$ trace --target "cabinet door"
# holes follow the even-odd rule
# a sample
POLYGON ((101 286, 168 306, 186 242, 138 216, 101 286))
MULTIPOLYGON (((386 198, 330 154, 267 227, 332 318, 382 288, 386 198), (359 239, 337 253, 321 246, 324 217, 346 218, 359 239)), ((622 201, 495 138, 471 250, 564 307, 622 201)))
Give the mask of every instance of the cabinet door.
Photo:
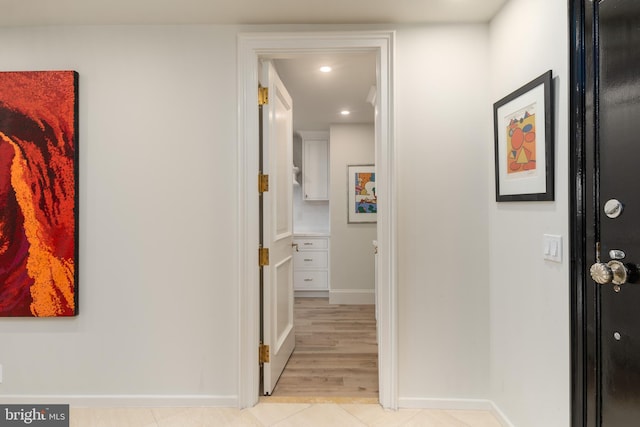
POLYGON ((294 252, 294 260, 295 270, 298 271, 308 269, 327 269, 328 265, 328 255, 327 251, 308 251, 302 252, 294 252))
POLYGON ((294 285, 296 290, 328 290, 328 275, 327 271, 299 271, 294 273, 294 285))
POLYGON ((324 250, 328 249, 328 239, 324 238, 305 238, 296 237, 294 240, 294 244, 298 246, 298 251, 319 250, 324 250))
POLYGON ((303 192, 305 200, 329 200, 329 151, 328 140, 303 140, 303 192))

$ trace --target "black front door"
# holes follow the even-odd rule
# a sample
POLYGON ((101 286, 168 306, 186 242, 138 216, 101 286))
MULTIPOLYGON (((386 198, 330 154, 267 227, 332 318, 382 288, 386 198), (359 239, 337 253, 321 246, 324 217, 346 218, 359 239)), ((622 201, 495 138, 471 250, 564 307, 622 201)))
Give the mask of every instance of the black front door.
POLYGON ((584 41, 583 70, 584 86, 583 111, 584 173, 584 218, 583 226, 584 262, 576 262, 583 270, 582 275, 583 297, 581 301, 584 317, 581 331, 574 328, 574 334, 582 332, 582 337, 574 338, 574 345, 580 341, 584 347, 583 422, 577 424, 574 411, 574 425, 614 427, 640 426, 640 283, 637 270, 640 263, 640 0, 586 0, 582 2, 584 41))

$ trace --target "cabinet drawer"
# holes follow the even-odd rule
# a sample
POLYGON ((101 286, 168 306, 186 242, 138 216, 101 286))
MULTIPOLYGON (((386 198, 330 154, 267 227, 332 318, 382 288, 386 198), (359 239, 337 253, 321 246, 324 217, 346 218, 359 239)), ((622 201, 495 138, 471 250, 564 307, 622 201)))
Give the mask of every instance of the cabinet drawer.
POLYGON ((313 269, 320 269, 328 267, 328 253, 325 251, 302 251, 298 252, 294 252, 294 270, 313 269))
POLYGON ((296 237, 298 238, 294 238, 294 243, 298 245, 298 250, 302 251, 306 250, 310 250, 327 249, 328 247, 328 238, 302 238, 296 237))
POLYGON ((326 271, 302 271, 298 272, 294 272, 294 289, 299 290, 324 290, 328 289, 328 276, 326 271))

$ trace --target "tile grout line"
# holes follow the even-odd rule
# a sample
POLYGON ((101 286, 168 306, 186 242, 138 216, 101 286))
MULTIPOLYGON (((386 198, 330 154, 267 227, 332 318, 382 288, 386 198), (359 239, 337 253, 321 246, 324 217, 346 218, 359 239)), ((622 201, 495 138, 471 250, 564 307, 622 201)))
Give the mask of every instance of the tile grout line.
POLYGON ((359 422, 361 424, 366 427, 369 426, 368 424, 363 421, 365 420, 360 419, 354 415, 352 414, 344 408, 343 409, 342 405, 338 404, 337 406, 343 411, 359 422))
MULTIPOLYGON (((297 410, 291 414, 275 422, 270 424, 266 424, 254 414, 252 413, 253 416, 260 421, 260 423, 264 425, 266 427, 275 427, 279 424, 300 413, 312 407, 314 405, 306 403, 305 404, 306 406, 297 410)), ((261 402, 259 403, 263 403, 265 402, 261 402)), ((264 403, 267 404, 269 403, 264 403)))
MULTIPOLYGON (((424 410, 425 409, 420 409, 420 410, 403 422, 397 427, 401 427, 406 425, 412 420, 422 413, 424 410)), ((399 408, 398 410, 400 410, 399 408)))

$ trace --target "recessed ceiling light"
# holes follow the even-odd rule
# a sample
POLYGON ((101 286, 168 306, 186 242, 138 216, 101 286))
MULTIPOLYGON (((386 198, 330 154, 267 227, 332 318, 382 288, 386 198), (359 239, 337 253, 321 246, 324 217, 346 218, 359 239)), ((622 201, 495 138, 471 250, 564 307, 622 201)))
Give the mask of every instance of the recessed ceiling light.
POLYGON ((322 66, 320 69, 321 72, 326 73, 333 71, 331 70, 333 69, 329 66, 322 66))
POLYGON ((348 110, 342 110, 340 113, 341 115, 346 116, 350 114, 350 111, 348 110))

